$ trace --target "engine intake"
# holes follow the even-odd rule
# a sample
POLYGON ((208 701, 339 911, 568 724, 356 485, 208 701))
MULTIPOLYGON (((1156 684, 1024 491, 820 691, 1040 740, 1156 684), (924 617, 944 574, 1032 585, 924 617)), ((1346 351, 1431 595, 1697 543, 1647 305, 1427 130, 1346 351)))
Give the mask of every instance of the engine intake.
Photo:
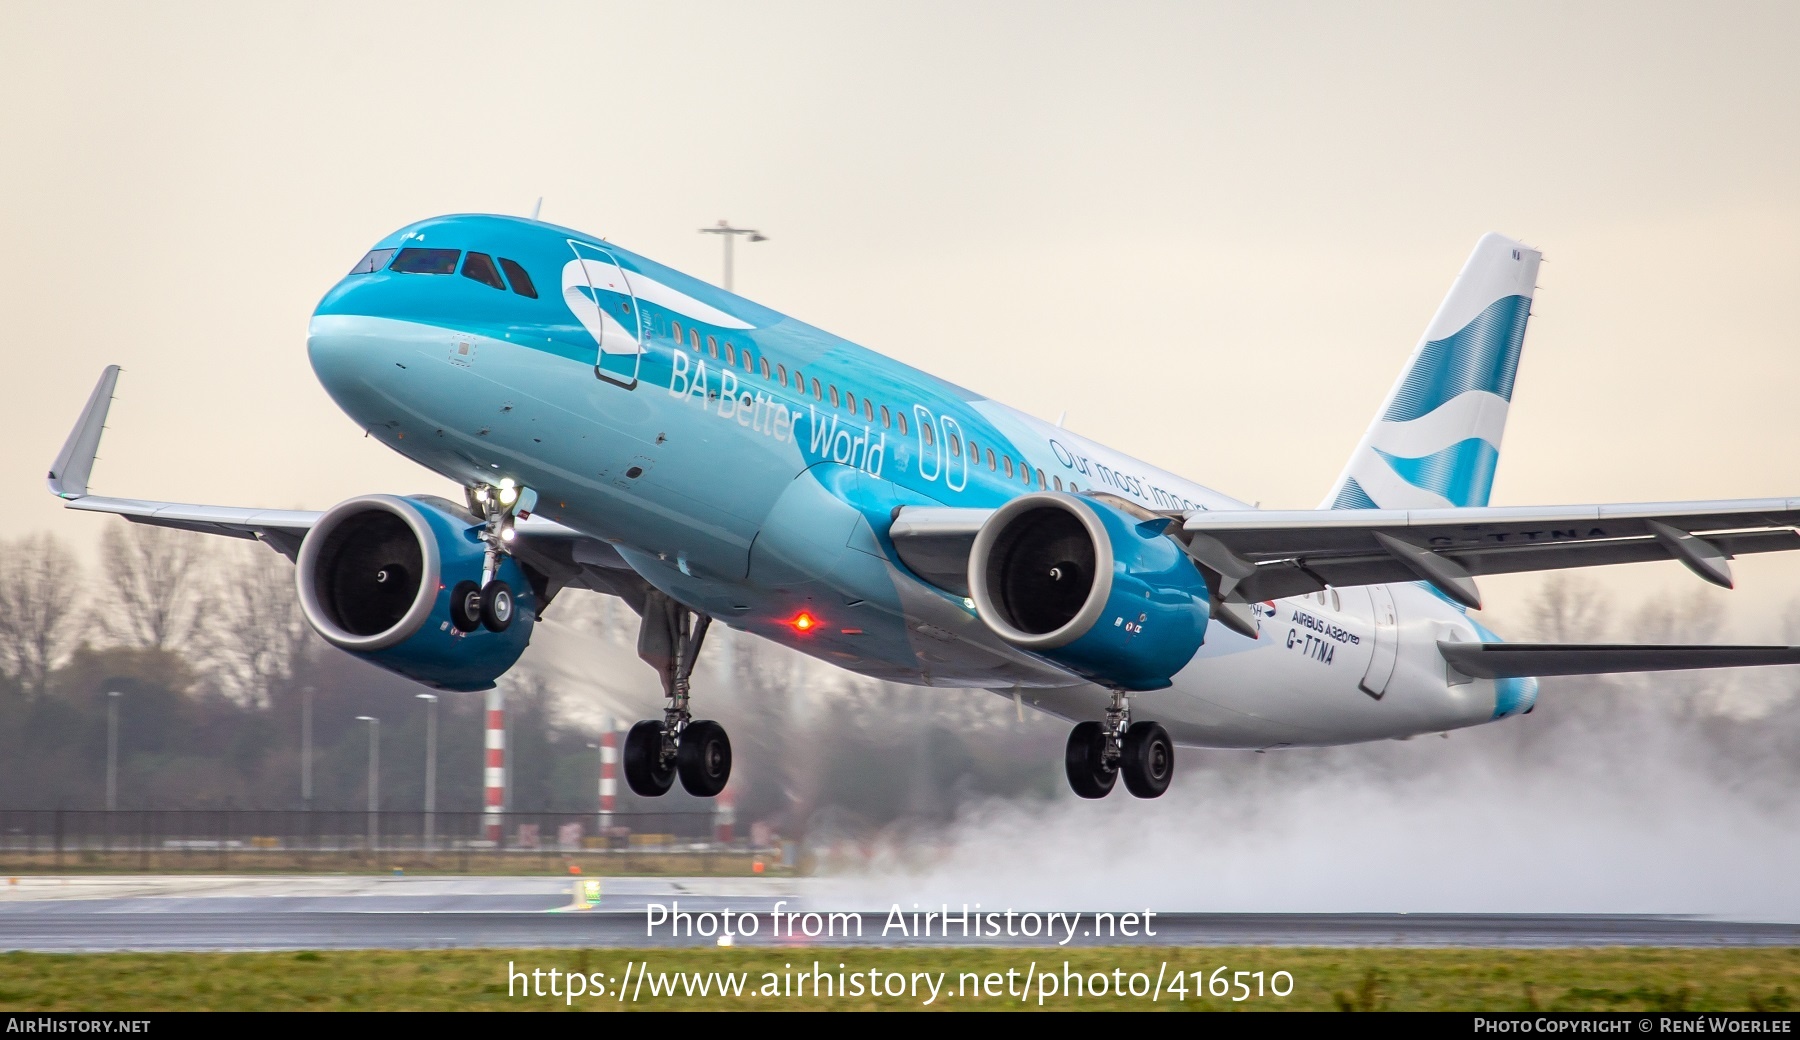
POLYGON ((1021 496, 998 509, 977 533, 969 559, 969 587, 980 616, 995 633, 1010 644, 1044 656, 1098 683, 1135 690, 1163 689, 1201 646, 1210 612, 1206 583, 1179 545, 1162 533, 1169 522, 1162 517, 1143 521, 1107 504, 1064 493, 1042 492, 1021 496))
POLYGON ((341 503, 321 517, 303 543, 298 558, 300 599, 307 619, 326 640, 343 649, 369 651, 388 648, 417 633, 430 611, 439 579, 437 538, 415 504, 391 496, 371 495, 341 503))
POLYGON ((462 581, 479 581, 484 560, 477 524, 447 501, 369 494, 340 503, 321 516, 304 539, 297 557, 296 582, 302 610, 309 624, 330 644, 433 687, 451 690, 485 690, 517 660, 527 644, 536 610, 530 585, 516 562, 505 557, 498 576, 514 589, 518 617, 504 632, 462 632, 449 623, 449 589, 462 581))

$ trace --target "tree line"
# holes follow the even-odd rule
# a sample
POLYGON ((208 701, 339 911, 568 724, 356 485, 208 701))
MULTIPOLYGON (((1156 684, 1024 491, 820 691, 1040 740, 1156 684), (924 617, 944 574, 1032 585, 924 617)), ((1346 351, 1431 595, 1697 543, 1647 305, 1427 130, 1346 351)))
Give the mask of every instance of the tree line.
MULTIPOLYGON (((301 720, 308 699, 313 707, 313 808, 356 810, 366 805, 367 715, 381 719, 380 796, 384 809, 417 810, 423 803, 426 719, 423 687, 344 654, 316 637, 300 613, 291 562, 258 543, 115 521, 102 533, 96 566, 84 567, 65 540, 48 532, 0 542, 0 808, 101 808, 104 803, 109 694, 118 692, 119 808, 301 808, 301 720)), ((878 825, 899 817, 948 818, 964 796, 1048 795, 1058 788, 1062 726, 1036 715, 1016 720, 1011 703, 981 692, 915 689, 861 679, 747 636, 720 632, 710 642, 704 704, 732 732, 740 829, 759 819, 792 836, 817 814, 878 825)), ((523 812, 592 812, 597 807, 599 720, 583 677, 532 668, 536 646, 507 678, 509 808, 523 812)), ((477 811, 483 806, 484 696, 442 694, 439 701, 437 806, 445 811, 477 811)), ((620 665, 641 695, 625 709, 627 722, 661 711, 654 673, 631 654, 638 618, 620 602, 571 590, 546 613, 589 638, 622 647, 620 665)), ((676 792, 657 800, 634 799, 620 780, 620 811, 705 811, 710 806, 676 792)))
MULTIPOLYGON (((312 703, 314 809, 363 808, 369 732, 357 715, 380 717, 382 807, 414 811, 423 803, 426 709, 420 686, 344 654, 315 637, 300 614, 290 561, 257 543, 115 522, 105 529, 95 567, 84 567, 66 543, 51 533, 0 541, 0 808, 100 808, 104 803, 108 700, 117 700, 120 808, 300 808, 302 706, 312 703)), ((1067 724, 985 692, 901 686, 862 678, 775 645, 715 625, 696 680, 697 706, 729 727, 735 750, 734 782, 740 830, 757 821, 791 837, 813 830, 856 832, 949 820, 976 801, 1067 798, 1060 765, 1067 724)), ((1800 775, 1800 703, 1788 668, 1545 680, 1537 711, 1484 732, 1467 753, 1540 761, 1554 749, 1644 740, 1645 733, 1668 734, 1750 783, 1800 775)), ((646 718, 661 710, 654 674, 634 656, 637 617, 617 600, 571 590, 546 613, 582 640, 617 651, 601 665, 562 666, 536 644, 507 679, 510 808, 524 812, 592 812, 597 806, 600 717, 646 718), (597 709, 600 684, 615 690, 610 709, 597 709)), ((1624 605, 1608 601, 1592 577, 1559 574, 1512 618, 1487 622, 1513 638, 1559 641, 1703 642, 1722 638, 1720 601, 1706 591, 1624 605)), ((482 807, 483 695, 444 694, 439 700, 438 808, 472 812, 482 807)), ((1357 762, 1386 770, 1404 761, 1374 746, 1329 753, 1184 752, 1180 769, 1196 787, 1226 775, 1306 773, 1357 762)), ((710 807, 677 791, 659 800, 637 800, 619 783, 619 809, 700 812, 710 807)), ((1800 634, 1799 612, 1785 636, 1800 634)))

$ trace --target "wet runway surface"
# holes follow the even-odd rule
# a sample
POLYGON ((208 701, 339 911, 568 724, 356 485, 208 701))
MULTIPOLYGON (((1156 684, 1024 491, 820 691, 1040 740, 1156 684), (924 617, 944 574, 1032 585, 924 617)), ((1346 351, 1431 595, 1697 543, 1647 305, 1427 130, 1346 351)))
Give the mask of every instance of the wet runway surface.
POLYGON ((0 950, 105 951, 523 947, 621 947, 713 945, 721 911, 730 908, 738 945, 938 945, 1053 946, 1068 936, 1068 945, 1568 946, 1800 946, 1800 924, 1742 922, 1690 917, 1620 915, 1296 914, 1156 913, 1148 935, 1095 934, 1092 913, 1022 916, 1006 923, 1014 933, 963 937, 953 923, 948 937, 901 934, 884 911, 836 916, 832 935, 805 936, 806 928, 823 931, 827 919, 787 916, 828 909, 816 882, 780 879, 696 878, 604 878, 598 906, 572 910, 573 878, 390 878, 309 876, 289 878, 167 877, 24 878, 0 891, 0 950), (646 935, 647 906, 678 904, 702 934, 670 936, 667 924, 646 935), (770 914, 781 903, 781 921, 770 914))

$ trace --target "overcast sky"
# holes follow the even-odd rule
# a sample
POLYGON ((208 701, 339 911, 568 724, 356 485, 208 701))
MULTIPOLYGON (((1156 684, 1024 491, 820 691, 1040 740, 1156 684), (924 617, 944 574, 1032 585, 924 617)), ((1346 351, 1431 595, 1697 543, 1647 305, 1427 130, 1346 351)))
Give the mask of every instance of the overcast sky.
MULTIPOLYGON (((740 251, 737 289, 762 302, 1049 419, 1229 493, 1270 506, 1311 507, 1322 497, 1479 234, 1500 230, 1546 255, 1493 499, 1496 505, 1800 494, 1796 296, 1800 270, 1800 4, 666 4, 34 4, 0 4, 0 277, 14 531, 54 528, 88 544, 108 520, 61 513, 42 476, 103 364, 126 366, 93 487, 106 494, 317 509, 357 493, 441 489, 438 479, 361 436, 313 380, 303 349, 309 311, 374 240, 415 218, 456 211, 542 212, 708 279, 719 278, 718 240, 695 232, 723 216, 771 236, 740 251)), ((1800 562, 1743 561, 1739 607, 1776 610, 1800 587, 1800 562)), ((1690 582, 1673 564, 1611 570, 1607 581, 1621 599, 1690 582)))

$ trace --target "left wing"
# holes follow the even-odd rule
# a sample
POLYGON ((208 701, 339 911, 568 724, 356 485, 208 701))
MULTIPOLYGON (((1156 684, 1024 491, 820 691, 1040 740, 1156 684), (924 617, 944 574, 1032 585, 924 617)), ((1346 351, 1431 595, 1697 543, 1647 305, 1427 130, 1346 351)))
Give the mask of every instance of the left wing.
MULTIPOLYGON (((66 508, 119 515, 133 522, 210 534, 260 540, 292 560, 321 512, 191 504, 90 495, 88 486, 120 368, 107 365, 47 477, 50 491, 66 501, 66 508)), ((518 521, 510 551, 528 569, 544 607, 561 588, 578 587, 619 596, 641 614, 648 585, 609 543, 538 516, 518 521)), ((454 503, 439 501, 449 509, 460 510, 454 503)))

